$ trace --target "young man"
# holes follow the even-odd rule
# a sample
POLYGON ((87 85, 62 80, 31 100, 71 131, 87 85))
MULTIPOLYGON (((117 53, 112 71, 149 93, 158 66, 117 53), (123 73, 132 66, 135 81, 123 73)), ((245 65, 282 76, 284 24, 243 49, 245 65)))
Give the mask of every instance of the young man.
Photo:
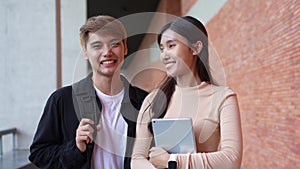
POLYGON ((36 132, 33 142, 30 148, 30 153, 29 160, 39 168, 56 169, 64 168, 75 169, 88 169, 92 168, 103 169, 113 169, 130 168, 130 164, 132 149, 136 132, 136 120, 138 112, 143 100, 148 93, 140 89, 129 84, 127 80, 120 75, 120 69, 127 53, 126 39, 127 35, 124 27, 121 22, 114 18, 109 16, 96 16, 88 19, 86 23, 80 28, 80 37, 84 58, 88 60, 92 68, 92 73, 85 78, 71 86, 67 86, 57 90, 50 97, 47 102, 36 132))

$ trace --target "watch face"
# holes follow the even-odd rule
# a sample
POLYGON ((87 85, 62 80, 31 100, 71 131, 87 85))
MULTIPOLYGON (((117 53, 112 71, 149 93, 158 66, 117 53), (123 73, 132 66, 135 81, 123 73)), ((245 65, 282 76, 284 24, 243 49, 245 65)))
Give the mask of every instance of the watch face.
POLYGON ((177 162, 175 161, 169 161, 168 164, 168 169, 177 169, 177 162))

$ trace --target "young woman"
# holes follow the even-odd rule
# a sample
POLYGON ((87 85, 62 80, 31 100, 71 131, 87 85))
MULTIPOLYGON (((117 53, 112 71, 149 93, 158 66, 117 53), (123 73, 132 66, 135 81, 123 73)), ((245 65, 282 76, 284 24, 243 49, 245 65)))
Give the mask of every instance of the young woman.
POLYGON ((144 101, 138 118, 137 127, 137 134, 132 157, 131 167, 134 169, 166 168, 170 165, 169 161, 175 161, 175 168, 194 169, 210 168, 217 169, 236 169, 240 168, 242 157, 242 137, 240 117, 236 94, 228 87, 215 85, 211 78, 208 61, 208 37, 206 29, 201 22, 194 18, 189 16, 180 17, 167 24, 162 28, 157 40, 159 46, 161 51, 161 60, 165 67, 168 76, 159 89, 149 94, 144 101), (151 128, 151 118, 176 118, 178 117, 190 117, 193 121, 193 130, 195 138, 197 153, 187 154, 170 154, 165 150, 159 147, 152 147, 153 134, 151 128))

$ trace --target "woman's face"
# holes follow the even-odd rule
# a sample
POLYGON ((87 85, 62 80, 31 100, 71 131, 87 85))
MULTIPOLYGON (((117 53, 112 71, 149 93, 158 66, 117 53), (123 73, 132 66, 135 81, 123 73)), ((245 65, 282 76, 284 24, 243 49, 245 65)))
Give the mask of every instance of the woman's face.
POLYGON ((165 66, 166 68, 167 74, 173 77, 180 77, 190 75, 191 72, 196 72, 196 62, 197 56, 193 56, 193 50, 188 46, 188 42, 187 39, 172 30, 168 29, 162 34, 160 44, 161 55, 160 58, 162 62, 165 66))

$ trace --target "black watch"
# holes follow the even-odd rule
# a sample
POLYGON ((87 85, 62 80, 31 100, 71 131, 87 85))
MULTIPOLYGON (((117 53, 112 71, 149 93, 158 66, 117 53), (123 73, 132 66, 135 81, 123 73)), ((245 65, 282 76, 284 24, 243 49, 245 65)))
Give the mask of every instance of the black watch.
POLYGON ((177 169, 177 162, 175 161, 169 161, 168 164, 168 169, 177 169))

